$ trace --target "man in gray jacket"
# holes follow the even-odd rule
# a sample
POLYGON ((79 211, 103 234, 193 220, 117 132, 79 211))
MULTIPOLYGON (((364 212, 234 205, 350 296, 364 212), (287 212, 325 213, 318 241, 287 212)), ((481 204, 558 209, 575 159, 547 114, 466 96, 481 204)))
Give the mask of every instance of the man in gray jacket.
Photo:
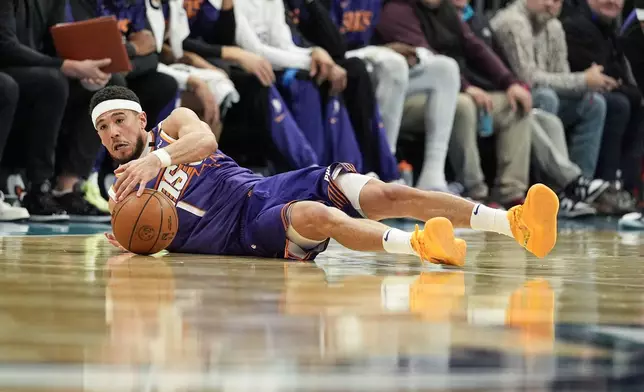
POLYGON ((563 28, 557 17, 561 9, 561 0, 515 0, 515 2, 499 12, 491 21, 491 26, 506 55, 511 67, 518 77, 530 84, 533 90, 534 107, 559 115, 568 132, 570 159, 581 168, 584 176, 592 179, 595 175, 606 113, 606 101, 598 92, 616 87, 615 80, 603 74, 601 66, 593 66, 583 72, 571 73, 568 65, 566 40, 563 28))

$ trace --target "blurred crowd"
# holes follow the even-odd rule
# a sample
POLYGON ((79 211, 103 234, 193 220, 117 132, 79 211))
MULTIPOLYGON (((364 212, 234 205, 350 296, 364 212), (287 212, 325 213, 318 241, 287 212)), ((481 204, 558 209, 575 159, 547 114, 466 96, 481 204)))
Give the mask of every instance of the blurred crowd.
MULTIPOLYGON (((452 193, 502 209, 522 203, 529 185, 542 181, 559 193, 561 218, 577 218, 601 214, 619 217, 623 227, 644 228, 640 207, 644 132, 642 112, 644 77, 644 0, 635 0, 632 10, 625 9, 623 0, 511 0, 498 9, 469 4, 468 0, 0 0, 0 222, 27 219, 40 222, 110 222, 107 193, 116 165, 102 146, 87 111, 92 94, 106 85, 126 85, 139 96, 151 129, 177 106, 191 107, 211 126, 224 153, 263 176, 338 161, 352 163, 358 171, 386 182, 404 183, 424 190, 452 193), (66 60, 58 57, 50 28, 55 25, 107 16, 116 17, 133 70, 115 75, 104 72, 111 59, 66 60)), ((100 44, 101 37, 78 37, 85 42, 100 44)))

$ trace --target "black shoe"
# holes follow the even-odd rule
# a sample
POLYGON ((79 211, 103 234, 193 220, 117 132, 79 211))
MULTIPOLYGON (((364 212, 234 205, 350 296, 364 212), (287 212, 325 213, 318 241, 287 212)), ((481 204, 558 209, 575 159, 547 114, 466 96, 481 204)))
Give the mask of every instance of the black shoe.
POLYGON ((580 201, 587 204, 592 204, 609 188, 610 184, 609 182, 599 179, 588 179, 582 176, 580 176, 565 188, 565 195, 572 200, 580 201))
POLYGON ((51 187, 48 182, 38 185, 32 185, 29 191, 25 194, 21 205, 28 210, 30 215, 30 220, 36 222, 65 222, 69 221, 70 217, 66 212, 65 209, 60 206, 54 198, 51 192, 51 187))
POLYGON ((588 204, 573 197, 569 196, 564 193, 558 194, 560 205, 558 216, 564 218, 569 218, 569 219, 589 216, 596 215, 597 210, 588 204))
POLYGON ((76 222, 99 223, 110 223, 111 219, 111 215, 101 211, 85 199, 79 183, 74 186, 74 191, 57 196, 56 195, 56 200, 69 214, 70 220, 76 222))
POLYGON ((627 191, 622 189, 622 190, 618 191, 617 197, 618 203, 618 210, 619 208, 618 214, 621 215, 631 213, 637 211, 637 201, 633 195, 627 191))
POLYGON ((593 205, 601 215, 610 215, 608 216, 623 215, 632 212, 636 210, 636 202, 635 198, 622 188, 618 181, 610 184, 609 188, 601 194, 593 204, 593 205))

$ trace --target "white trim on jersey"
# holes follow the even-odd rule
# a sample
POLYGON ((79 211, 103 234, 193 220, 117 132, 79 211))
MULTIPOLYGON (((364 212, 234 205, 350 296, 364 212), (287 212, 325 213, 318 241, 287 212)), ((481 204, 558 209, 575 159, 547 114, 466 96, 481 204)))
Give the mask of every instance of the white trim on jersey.
POLYGON ((205 211, 185 202, 181 201, 179 201, 176 205, 176 207, 186 211, 197 216, 202 217, 205 215, 206 211, 205 211))

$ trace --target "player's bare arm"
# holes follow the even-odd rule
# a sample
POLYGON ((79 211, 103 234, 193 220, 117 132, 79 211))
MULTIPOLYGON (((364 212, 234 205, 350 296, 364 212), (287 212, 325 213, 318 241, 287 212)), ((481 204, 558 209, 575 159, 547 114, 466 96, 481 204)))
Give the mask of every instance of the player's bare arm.
POLYGON ((127 250, 146 253, 157 247, 159 239, 172 242, 160 244, 170 251, 186 251, 211 254, 240 254, 270 257, 283 254, 288 259, 311 260, 325 249, 332 238, 351 250, 415 255, 426 261, 461 266, 465 263, 466 242, 454 237, 454 226, 505 235, 516 240, 520 245, 538 257, 545 257, 555 246, 557 235, 558 196, 543 184, 535 184, 527 192, 525 203, 504 211, 439 192, 428 192, 397 184, 389 184, 357 173, 350 163, 335 163, 327 167, 311 167, 266 178, 252 174, 221 152, 217 154, 217 165, 190 180, 181 163, 204 170, 205 159, 217 150, 217 143, 210 129, 189 109, 179 109, 152 130, 146 133, 146 118, 136 94, 126 88, 115 86, 102 89, 93 96, 90 108, 93 121, 103 144, 114 160, 122 165, 117 171, 117 191, 110 189, 110 196, 116 204, 136 188, 157 200, 153 204, 131 195, 132 202, 121 204, 112 224, 126 229, 107 237, 113 245, 124 244, 127 250), (389 227, 377 221, 403 217, 426 221, 424 228, 411 232, 389 227), (232 187, 213 187, 212 182, 232 182, 232 187), (174 236, 183 230, 190 230, 190 236, 174 236), (178 219, 159 219, 167 214, 178 219), (155 181, 163 168, 164 178, 155 181))
POLYGON ((218 147, 217 141, 209 125, 199 119, 199 117, 191 110, 183 107, 175 109, 167 119, 163 121, 162 126, 163 132, 177 141, 164 148, 172 158, 172 164, 186 164, 192 162, 200 161, 216 151, 218 147))
POLYGON ((209 126, 203 122, 199 118, 192 110, 185 108, 177 108, 172 113, 162 124, 163 132, 175 140, 172 144, 164 148, 156 150, 141 158, 133 160, 118 167, 115 172, 118 178, 114 186, 117 202, 122 200, 138 186, 137 196, 141 196, 147 182, 157 176, 160 170, 165 167, 199 161, 216 151, 218 147, 217 141, 209 126))

